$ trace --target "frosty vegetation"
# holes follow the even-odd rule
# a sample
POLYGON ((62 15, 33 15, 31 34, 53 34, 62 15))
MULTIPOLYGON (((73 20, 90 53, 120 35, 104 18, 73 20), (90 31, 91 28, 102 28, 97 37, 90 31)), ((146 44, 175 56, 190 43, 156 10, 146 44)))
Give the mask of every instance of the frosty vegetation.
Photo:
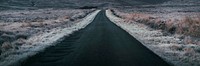
MULTIPOLYGON (((107 15, 112 22, 113 22, 128 32, 133 36, 135 37, 147 47, 153 51, 167 61, 173 65, 178 66, 199 66, 200 64, 200 44, 199 40, 200 36, 198 30, 195 30, 191 32, 196 32, 195 34, 187 33, 189 34, 182 33, 178 33, 178 28, 182 28, 182 26, 177 26, 179 25, 186 24, 183 26, 193 26, 193 21, 195 26, 194 29, 199 29, 200 25, 199 21, 199 17, 198 17, 194 15, 199 13, 197 12, 193 13, 189 12, 176 12, 170 11, 172 12, 167 11, 163 13, 152 12, 150 11, 154 11, 154 9, 150 10, 148 10, 148 8, 146 8, 147 10, 144 10, 145 8, 138 8, 136 9, 132 9, 128 10, 122 9, 117 9, 107 10, 107 15), (142 11, 147 11, 149 12, 140 12, 142 11), (188 20, 191 23, 189 24, 188 25, 188 20), (184 17, 187 15, 189 17, 184 17), (169 25, 167 24, 172 23, 169 25)), ((190 30, 190 27, 185 28, 190 30)), ((164 10, 160 10, 158 11, 162 11, 164 10)), ((184 31, 186 30, 181 30, 184 31)))
POLYGON ((25 59, 30 56, 34 55, 45 48, 52 45, 63 37, 68 35, 74 32, 75 31, 80 29, 84 27, 92 21, 95 16, 95 15, 99 12, 92 9, 83 10, 75 9, 56 9, 58 10, 50 9, 41 9, 37 10, 28 10, 30 11, 24 10, 20 10, 4 11, 0 12, 0 49, 1 53, 0 58, 0 66, 2 65, 11 64, 19 62, 24 59, 25 59))

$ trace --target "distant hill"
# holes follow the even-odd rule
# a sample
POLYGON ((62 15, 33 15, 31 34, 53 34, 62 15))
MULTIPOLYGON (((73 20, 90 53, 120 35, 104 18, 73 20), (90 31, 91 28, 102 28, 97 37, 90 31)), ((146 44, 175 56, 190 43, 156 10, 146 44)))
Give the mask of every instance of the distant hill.
POLYGON ((85 6, 90 6, 105 7, 112 6, 110 7, 115 6, 132 6, 136 5, 151 4, 156 4, 165 3, 171 0, 0 0, 0 10, 5 9, 26 9, 43 8, 77 8, 85 6))
POLYGON ((158 4, 163 3, 171 0, 135 0, 137 1, 146 2, 144 3, 151 4, 158 4))
POLYGON ((163 4, 167 4, 178 5, 185 5, 183 4, 188 5, 190 5, 188 4, 193 5, 200 5, 200 0, 170 0, 168 1, 163 3, 163 4))

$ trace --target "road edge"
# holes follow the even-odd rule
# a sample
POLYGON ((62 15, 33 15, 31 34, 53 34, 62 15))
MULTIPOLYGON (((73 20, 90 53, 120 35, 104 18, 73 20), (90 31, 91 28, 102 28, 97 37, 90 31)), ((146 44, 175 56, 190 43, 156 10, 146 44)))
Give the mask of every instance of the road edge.
MULTIPOLYGON (((56 42, 60 41, 64 36, 68 36, 68 35, 73 33, 74 32, 86 27, 88 25, 94 20, 96 16, 101 10, 97 10, 89 14, 85 17, 84 16, 83 20, 77 23, 71 27, 62 29, 55 29, 54 31, 47 33, 45 33, 39 36, 40 39, 42 39, 34 43, 32 43, 36 45, 36 46, 24 49, 22 49, 16 52, 16 55, 14 52, 13 54, 8 56, 4 58, 5 59, 0 61, 0 66, 20 66, 20 63, 27 59, 28 58, 42 51, 46 48, 48 47, 56 44, 56 42), (17 54, 17 53, 21 53, 22 54, 17 54)), ((39 37, 33 37, 35 38, 31 38, 28 40, 33 40, 39 37)))
POLYGON ((141 44, 150 50, 155 54, 161 58, 165 61, 171 66, 174 66, 173 63, 172 63, 168 60, 163 57, 159 54, 154 51, 149 47, 148 48, 147 44, 144 44, 146 43, 142 40, 141 39, 140 40, 138 36, 131 33, 131 32, 133 32, 126 28, 128 26, 125 26, 119 25, 121 24, 117 22, 123 21, 121 19, 112 14, 113 13, 109 10, 106 10, 106 15, 108 19, 119 27, 126 31, 128 33, 137 40, 141 43, 143 43, 141 44))

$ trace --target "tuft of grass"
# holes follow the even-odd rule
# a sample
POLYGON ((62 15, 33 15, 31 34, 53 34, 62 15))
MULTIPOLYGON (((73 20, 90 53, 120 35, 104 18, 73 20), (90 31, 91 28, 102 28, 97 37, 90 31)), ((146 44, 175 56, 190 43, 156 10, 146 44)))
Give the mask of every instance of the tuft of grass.
POLYGON ((177 28, 177 33, 181 34, 188 35, 196 37, 200 37, 200 29, 199 31, 200 27, 200 17, 197 18, 199 19, 195 19, 190 17, 185 17, 179 24, 177 28))
POLYGON ((185 44, 193 44, 193 41, 190 36, 186 36, 183 41, 184 41, 185 44))
POLYGON ((169 48, 172 50, 176 50, 180 51, 183 50, 183 46, 175 45, 173 45, 169 48))
POLYGON ((70 17, 66 15, 61 18, 65 19, 69 19, 70 17))
POLYGON ((170 19, 166 21, 165 24, 165 30, 170 33, 173 34, 176 32, 176 26, 175 26, 173 21, 170 19))
POLYGON ((26 43, 26 40, 24 38, 20 38, 15 41, 15 45, 22 45, 26 43))
POLYGON ((1 47, 1 51, 4 52, 8 50, 13 48, 10 42, 4 42, 1 47))
POLYGON ((194 49, 190 48, 184 48, 183 50, 185 51, 184 55, 187 56, 192 56, 194 53, 195 52, 194 49))

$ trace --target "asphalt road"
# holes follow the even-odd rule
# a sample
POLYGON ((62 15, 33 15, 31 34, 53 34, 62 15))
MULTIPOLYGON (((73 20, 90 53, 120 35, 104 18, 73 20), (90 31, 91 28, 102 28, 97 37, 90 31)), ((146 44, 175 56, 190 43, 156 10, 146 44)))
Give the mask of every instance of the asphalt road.
POLYGON ((57 45, 47 48, 44 52, 40 52, 40 53, 32 57, 31 57, 22 63, 21 62, 21 66, 169 66, 169 64, 167 63, 162 59, 144 46, 138 41, 121 28, 117 26, 108 19, 105 14, 105 11, 101 11, 96 17, 92 23, 90 24, 85 28, 72 34, 68 37, 65 37, 65 39, 57 44, 57 45))

